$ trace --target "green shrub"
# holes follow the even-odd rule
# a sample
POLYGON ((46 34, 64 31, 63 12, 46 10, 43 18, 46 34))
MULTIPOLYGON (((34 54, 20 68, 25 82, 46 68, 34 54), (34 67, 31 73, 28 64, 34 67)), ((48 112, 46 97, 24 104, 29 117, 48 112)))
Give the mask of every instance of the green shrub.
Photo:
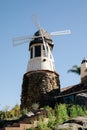
POLYGON ((22 116, 28 114, 28 112, 27 108, 23 109, 21 112, 22 116))
POLYGON ((68 113, 71 118, 74 117, 80 116, 84 116, 85 114, 85 109, 84 109, 79 105, 73 105, 68 108, 68 113))
POLYGON ((84 109, 79 105, 76 106, 77 111, 77 115, 80 116, 84 116, 85 114, 84 109))
POLYGON ((61 124, 68 119, 68 113, 66 104, 62 104, 58 105, 58 103, 55 107, 55 113, 57 118, 57 122, 60 124, 61 124))
POLYGON ((70 116, 69 114, 70 117, 74 117, 78 116, 77 109, 76 105, 73 105, 68 109, 69 111, 70 116))
POLYGON ((38 130, 50 130, 47 125, 48 123, 45 122, 43 117, 40 117, 39 121, 37 125, 38 130))
POLYGON ((54 128, 54 127, 56 123, 56 121, 55 123, 56 119, 54 111, 50 111, 48 114, 48 120, 49 118, 48 125, 49 128, 54 128))
POLYGON ((53 109, 49 106, 45 106, 44 109, 48 111, 51 111, 53 109))

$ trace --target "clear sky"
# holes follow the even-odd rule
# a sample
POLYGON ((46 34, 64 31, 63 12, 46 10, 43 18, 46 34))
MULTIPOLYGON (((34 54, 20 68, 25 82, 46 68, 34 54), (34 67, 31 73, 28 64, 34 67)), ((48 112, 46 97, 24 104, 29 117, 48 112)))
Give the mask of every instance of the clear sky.
POLYGON ((15 37, 29 35, 33 35, 37 30, 37 28, 34 23, 32 19, 32 15, 36 15, 39 17, 40 25, 49 33, 55 31, 70 29, 72 33, 71 35, 57 36, 52 38, 54 42, 54 46, 53 55, 55 60, 56 72, 60 75, 60 79, 61 87, 66 87, 72 85, 78 84, 80 82, 80 78, 77 74, 67 73, 67 72, 73 65, 77 64, 79 67, 83 57, 87 57, 87 0, 0 0, 0 109, 2 109, 7 105, 11 107, 13 107, 16 103, 20 104, 21 88, 23 76, 24 73, 26 73, 27 64, 29 59, 28 44, 26 43, 20 46, 14 47, 13 46, 12 39, 15 37))

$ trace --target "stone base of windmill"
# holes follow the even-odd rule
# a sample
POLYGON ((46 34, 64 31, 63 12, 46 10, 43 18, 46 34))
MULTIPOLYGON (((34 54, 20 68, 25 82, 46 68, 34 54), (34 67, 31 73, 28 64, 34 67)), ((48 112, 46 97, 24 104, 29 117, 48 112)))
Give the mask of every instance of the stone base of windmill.
POLYGON ((56 73, 51 71, 41 70, 43 71, 39 70, 41 71, 37 70, 39 71, 32 71, 25 74, 24 74, 22 87, 21 102, 21 109, 25 109, 25 108, 29 109, 30 108, 32 104, 37 103, 41 106, 39 107, 42 107, 46 105, 53 106, 54 106, 55 102, 56 102, 54 97, 57 96, 60 91, 60 86, 59 75, 56 73))

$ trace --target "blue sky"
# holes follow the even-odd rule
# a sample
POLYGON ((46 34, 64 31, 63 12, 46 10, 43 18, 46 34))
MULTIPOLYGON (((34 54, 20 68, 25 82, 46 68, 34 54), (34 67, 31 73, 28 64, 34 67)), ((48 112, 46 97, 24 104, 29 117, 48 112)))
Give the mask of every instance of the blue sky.
POLYGON ((87 0, 0 0, 0 61, 0 109, 2 109, 7 105, 11 107, 13 107, 16 103, 20 104, 21 88, 23 76, 24 73, 26 73, 27 65, 29 59, 28 44, 24 44, 20 46, 14 47, 13 46, 12 39, 15 37, 29 35, 33 35, 37 29, 32 19, 32 15, 37 15, 39 17, 40 25, 49 33, 55 31, 70 29, 72 33, 71 35, 68 35, 52 37, 54 44, 53 55, 55 60, 56 72, 60 75, 60 79, 61 87, 66 87, 72 85, 77 84, 80 82, 80 78, 78 75, 67 73, 67 69, 68 71, 73 65, 77 64, 79 67, 83 57, 87 57, 87 0))

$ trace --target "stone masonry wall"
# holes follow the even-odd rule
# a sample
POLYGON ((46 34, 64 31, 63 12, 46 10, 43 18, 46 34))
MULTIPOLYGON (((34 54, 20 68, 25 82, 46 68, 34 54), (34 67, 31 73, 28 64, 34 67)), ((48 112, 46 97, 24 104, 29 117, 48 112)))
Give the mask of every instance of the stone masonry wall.
POLYGON ((42 106, 47 105, 52 105, 54 98, 54 96, 58 95, 58 94, 60 91, 60 86, 59 75, 57 73, 50 71, 41 71, 37 70, 39 71, 33 71, 25 74, 23 78, 22 90, 21 99, 21 109, 28 108, 33 104, 31 103, 39 103, 41 107, 42 106))
POLYGON ((82 78, 81 81, 83 84, 87 86, 87 76, 86 76, 82 78))

